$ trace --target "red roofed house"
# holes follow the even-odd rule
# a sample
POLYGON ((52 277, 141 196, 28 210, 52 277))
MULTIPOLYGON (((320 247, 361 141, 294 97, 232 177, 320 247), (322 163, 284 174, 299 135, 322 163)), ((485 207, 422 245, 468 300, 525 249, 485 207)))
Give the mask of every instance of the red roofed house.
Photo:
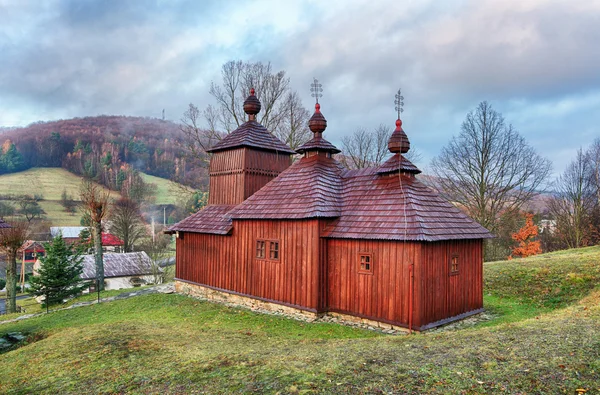
POLYGON ((296 151, 304 156, 291 166, 291 150, 255 120, 261 106, 253 91, 243 106, 250 119, 211 148, 209 204, 203 209, 171 227, 168 232, 177 233, 176 286, 178 291, 306 315, 336 314, 352 320, 363 319, 419 330, 424 330, 480 312, 483 307, 482 285, 483 239, 491 237, 489 232, 415 178, 420 171, 401 155, 409 150, 410 144, 399 119, 388 145, 393 156, 380 167, 346 171, 333 157, 339 150, 321 136, 328 125, 318 105, 308 124, 315 137, 296 151))

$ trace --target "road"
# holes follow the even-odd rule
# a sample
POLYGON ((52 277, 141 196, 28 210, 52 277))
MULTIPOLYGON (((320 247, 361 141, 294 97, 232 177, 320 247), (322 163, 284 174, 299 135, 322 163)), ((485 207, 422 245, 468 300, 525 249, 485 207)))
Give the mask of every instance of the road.
MULTIPOLYGON (((3 297, 1 298, 0 299, 0 315, 5 313, 6 309, 5 298, 3 297)), ((30 297, 29 295, 20 295, 22 296, 17 296, 17 298, 15 299, 19 300, 24 299, 30 297)))

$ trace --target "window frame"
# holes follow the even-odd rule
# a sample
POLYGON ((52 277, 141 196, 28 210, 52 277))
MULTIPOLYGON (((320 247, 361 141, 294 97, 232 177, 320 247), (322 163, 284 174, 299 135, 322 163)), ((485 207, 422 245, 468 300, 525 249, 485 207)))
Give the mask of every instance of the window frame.
POLYGON ((373 275, 373 268, 374 264, 373 257, 373 253, 367 252, 360 252, 358 255, 358 260, 357 258, 358 266, 358 273, 360 274, 373 275), (363 263, 365 267, 363 269, 363 263), (362 259, 365 258, 364 260, 362 259), (367 267, 368 264, 368 269, 367 267))
POLYGON ((281 244, 279 239, 263 239, 257 238, 255 246, 255 259, 259 261, 264 261, 279 262, 281 257, 281 244), (259 249, 259 243, 263 243, 262 251, 264 255, 262 257, 258 255, 259 249), (274 252, 277 257, 271 257, 274 252), (273 245, 277 246, 273 249, 273 245))
POLYGON ((458 253, 454 253, 450 255, 449 262, 449 275, 452 276, 458 275, 460 272, 460 266, 459 255, 458 253), (454 267, 456 267, 456 270, 454 270, 454 267))
POLYGON ((255 258, 263 260, 266 259, 267 245, 267 241, 262 239, 256 239, 255 250, 255 258))

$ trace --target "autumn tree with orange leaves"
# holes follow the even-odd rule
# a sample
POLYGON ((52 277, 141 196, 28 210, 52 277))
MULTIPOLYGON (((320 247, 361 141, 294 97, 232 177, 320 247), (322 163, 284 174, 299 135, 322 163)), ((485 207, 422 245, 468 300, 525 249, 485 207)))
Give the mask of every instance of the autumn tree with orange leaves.
POLYGON ((518 231, 512 234, 512 239, 519 243, 518 246, 513 248, 512 254, 517 257, 526 257, 542 253, 541 246, 541 242, 533 240, 538 234, 538 227, 533 222, 533 214, 529 213, 525 213, 525 225, 518 231))

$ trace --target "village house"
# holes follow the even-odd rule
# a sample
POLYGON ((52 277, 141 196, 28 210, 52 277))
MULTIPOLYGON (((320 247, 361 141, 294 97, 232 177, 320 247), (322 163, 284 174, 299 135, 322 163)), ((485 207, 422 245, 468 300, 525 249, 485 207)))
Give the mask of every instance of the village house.
POLYGON ((328 123, 317 105, 308 125, 315 136, 294 152, 255 120, 262 106, 253 91, 243 105, 249 120, 211 148, 209 202, 205 208, 169 228, 168 232, 176 234, 176 287, 178 291, 208 298, 312 317, 327 313, 349 320, 362 320, 418 330, 425 330, 481 312, 483 308, 483 239, 491 237, 490 233, 417 179, 420 170, 403 156, 411 147, 399 118, 388 144, 391 157, 381 166, 356 170, 345 170, 333 156, 341 151, 322 137, 328 123), (292 165, 291 155, 297 153, 303 156, 292 165))
MULTIPOLYGON (((104 271, 104 290, 111 290, 129 288, 146 284, 151 284, 156 283, 163 271, 161 268, 154 264, 149 256, 145 252, 116 253, 108 254, 103 255, 104 271)), ((83 273, 81 277, 83 280, 94 281, 96 277, 95 255, 83 255, 83 273)), ((92 284, 90 292, 95 292, 95 284, 92 284)))

